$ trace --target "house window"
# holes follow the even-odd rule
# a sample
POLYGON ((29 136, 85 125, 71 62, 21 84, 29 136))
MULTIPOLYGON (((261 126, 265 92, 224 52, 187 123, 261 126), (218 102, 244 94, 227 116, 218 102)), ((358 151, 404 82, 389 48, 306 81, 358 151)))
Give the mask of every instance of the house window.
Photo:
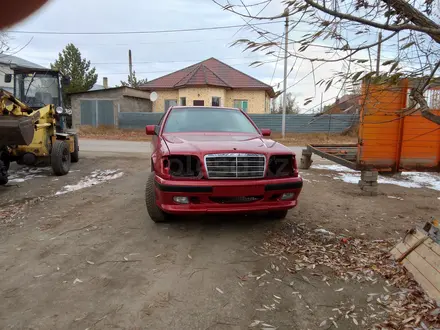
POLYGON ((221 98, 219 97, 212 97, 212 106, 216 107, 220 107, 221 102, 221 98))
POLYGON ((164 110, 165 112, 169 110, 170 107, 178 105, 177 104, 177 100, 171 99, 166 99, 164 105, 164 110))
POLYGON ((182 106, 186 106, 186 97, 180 97, 180 105, 182 106))
POLYGON ((193 103, 194 106, 204 106, 204 100, 194 100, 193 103))
POLYGON ((244 111, 245 112, 249 111, 248 110, 248 100, 234 100, 234 107, 237 108, 238 108, 244 111))

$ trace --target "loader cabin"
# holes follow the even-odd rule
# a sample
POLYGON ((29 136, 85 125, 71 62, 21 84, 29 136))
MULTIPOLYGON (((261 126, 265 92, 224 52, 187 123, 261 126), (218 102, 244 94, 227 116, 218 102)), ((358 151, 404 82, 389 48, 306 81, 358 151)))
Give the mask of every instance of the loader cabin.
POLYGON ((49 104, 54 104, 55 107, 63 107, 62 96, 62 87, 70 84, 70 78, 62 76, 61 80, 59 71, 55 70, 28 68, 14 68, 14 75, 10 74, 5 74, 5 82, 10 83, 14 78, 14 96, 33 109, 38 109, 49 104))

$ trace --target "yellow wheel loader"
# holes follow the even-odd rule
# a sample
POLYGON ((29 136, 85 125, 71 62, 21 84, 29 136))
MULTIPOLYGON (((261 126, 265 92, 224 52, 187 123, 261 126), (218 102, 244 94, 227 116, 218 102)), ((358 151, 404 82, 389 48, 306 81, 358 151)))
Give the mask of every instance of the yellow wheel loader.
POLYGON ((0 89, 0 186, 8 183, 8 171, 10 163, 14 161, 20 164, 31 166, 43 164, 50 164, 55 175, 64 175, 68 173, 72 162, 79 162, 79 147, 77 135, 67 129, 66 118, 71 115, 71 111, 62 107, 62 86, 69 83, 69 79, 62 78, 59 72, 54 70, 38 69, 16 68, 13 75, 5 74, 5 82, 10 82, 14 79, 14 94, 0 89))

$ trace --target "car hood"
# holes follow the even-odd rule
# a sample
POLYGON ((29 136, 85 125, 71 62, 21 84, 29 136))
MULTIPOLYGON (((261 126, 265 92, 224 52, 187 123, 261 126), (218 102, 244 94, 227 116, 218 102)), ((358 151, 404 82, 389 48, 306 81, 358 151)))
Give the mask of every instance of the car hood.
POLYGON ((168 133, 163 135, 163 138, 171 154, 177 154, 182 153, 186 154, 191 153, 205 154, 212 153, 223 153, 240 152, 265 154, 280 153, 292 153, 292 151, 283 145, 272 140, 268 139, 263 139, 260 135, 254 134, 221 134, 205 133, 191 134, 187 133, 183 134, 174 134, 168 133))

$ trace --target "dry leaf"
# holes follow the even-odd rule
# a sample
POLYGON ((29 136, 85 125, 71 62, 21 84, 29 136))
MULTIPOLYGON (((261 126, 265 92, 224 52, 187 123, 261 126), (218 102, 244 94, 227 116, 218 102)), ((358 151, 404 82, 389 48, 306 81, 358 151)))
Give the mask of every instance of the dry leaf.
POLYGON ((91 261, 87 260, 86 261, 87 263, 91 265, 94 265, 95 263, 91 261))
POLYGON ((359 325, 358 321, 354 318, 353 319, 352 318, 353 322, 355 325, 359 325))
POLYGON ((216 289, 219 293, 224 294, 224 293, 220 288, 216 287, 216 289))
POLYGON ((260 324, 262 321, 256 320, 255 320, 248 326, 250 327, 254 327, 260 324))
POLYGON ((275 298, 280 300, 282 298, 276 295, 273 295, 274 298, 275 296, 275 298))
POLYGON ((340 292, 344 290, 344 288, 339 288, 341 289, 336 289, 335 292, 340 292))
POLYGON ((319 327, 323 327, 324 326, 327 324, 327 320, 325 320, 321 322, 319 326, 319 327))
POLYGON ((77 278, 73 281, 73 284, 79 283, 83 283, 83 281, 77 278))
POLYGON ((301 277, 307 282, 310 283, 310 279, 309 281, 308 277, 304 276, 301 277))
POLYGON ((192 257, 189 253, 188 255, 188 258, 191 259, 192 259, 192 257))

